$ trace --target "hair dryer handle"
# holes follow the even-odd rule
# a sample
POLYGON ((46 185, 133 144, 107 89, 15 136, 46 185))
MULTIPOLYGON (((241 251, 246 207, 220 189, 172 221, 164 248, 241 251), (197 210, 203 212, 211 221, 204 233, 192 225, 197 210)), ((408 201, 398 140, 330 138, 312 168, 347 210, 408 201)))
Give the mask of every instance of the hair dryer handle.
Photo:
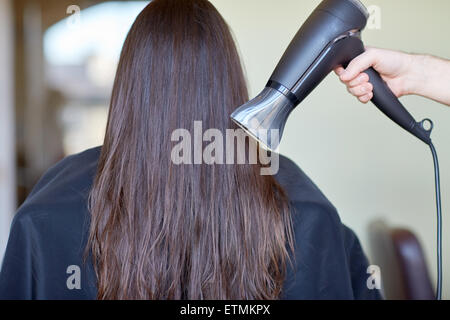
POLYGON ((371 101, 375 106, 387 116, 399 125, 420 139, 427 144, 431 143, 431 139, 430 136, 431 130, 426 130, 423 125, 423 122, 417 123, 411 115, 405 108, 391 90, 386 83, 381 77, 377 71, 372 68, 368 68, 365 72, 369 77, 369 81, 373 86, 373 97, 371 101))
MULTIPOLYGON (((415 121, 411 114, 404 107, 399 100, 393 93, 377 71, 372 68, 368 68, 365 72, 369 77, 369 81, 373 86, 373 94, 372 103, 389 118, 403 128, 427 144, 431 144, 431 137, 430 139, 431 130, 426 130, 423 125, 424 121, 419 123, 415 121)), ((342 65, 346 68, 350 61, 364 52, 365 50, 364 46, 359 36, 350 36, 342 40, 337 42, 333 48, 334 54, 338 53, 343 54, 336 59, 340 60, 342 65)))

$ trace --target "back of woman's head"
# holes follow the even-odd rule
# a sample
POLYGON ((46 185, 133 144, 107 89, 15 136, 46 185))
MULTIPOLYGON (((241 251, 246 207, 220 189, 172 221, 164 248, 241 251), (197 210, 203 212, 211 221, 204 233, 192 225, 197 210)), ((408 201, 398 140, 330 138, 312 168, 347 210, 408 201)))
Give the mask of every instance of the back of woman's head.
POLYGON ((193 133, 194 121, 201 121, 203 130, 215 128, 223 132, 228 128, 234 128, 228 116, 235 108, 248 100, 247 90, 238 54, 228 27, 213 5, 206 0, 154 0, 139 14, 124 43, 114 84, 106 133, 90 198, 91 224, 87 248, 92 256, 98 279, 98 299, 256 299, 277 298, 281 292, 288 256, 286 245, 291 242, 289 211, 284 193, 272 177, 259 175, 259 165, 191 164, 175 164, 171 157, 173 146, 172 131, 181 128, 193 133))

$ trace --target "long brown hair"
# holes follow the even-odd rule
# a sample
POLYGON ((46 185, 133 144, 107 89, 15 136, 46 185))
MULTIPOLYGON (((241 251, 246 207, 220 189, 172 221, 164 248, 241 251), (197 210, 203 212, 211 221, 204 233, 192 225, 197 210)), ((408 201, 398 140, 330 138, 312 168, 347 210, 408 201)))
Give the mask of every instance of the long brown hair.
POLYGON ((92 256, 96 273, 99 299, 275 299, 280 296, 292 241, 289 207, 285 194, 272 176, 260 176, 259 165, 175 165, 171 160, 171 133, 178 128, 192 129, 194 120, 202 121, 204 128, 216 128, 224 132, 228 128, 234 128, 229 116, 233 109, 247 101, 248 95, 240 59, 228 26, 212 4, 205 0, 153 0, 139 15, 130 30, 123 47, 113 88, 106 133, 90 198, 91 223, 87 250, 92 256))

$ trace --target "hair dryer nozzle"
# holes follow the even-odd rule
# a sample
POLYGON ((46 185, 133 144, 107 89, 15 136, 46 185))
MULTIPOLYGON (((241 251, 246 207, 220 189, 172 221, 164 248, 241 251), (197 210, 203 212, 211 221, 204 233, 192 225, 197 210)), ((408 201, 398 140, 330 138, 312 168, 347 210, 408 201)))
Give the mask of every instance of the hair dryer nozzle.
POLYGON ((234 111, 231 116, 231 119, 251 136, 270 150, 274 150, 278 147, 287 119, 294 107, 291 101, 284 95, 277 90, 266 86, 263 91, 256 97, 234 111))

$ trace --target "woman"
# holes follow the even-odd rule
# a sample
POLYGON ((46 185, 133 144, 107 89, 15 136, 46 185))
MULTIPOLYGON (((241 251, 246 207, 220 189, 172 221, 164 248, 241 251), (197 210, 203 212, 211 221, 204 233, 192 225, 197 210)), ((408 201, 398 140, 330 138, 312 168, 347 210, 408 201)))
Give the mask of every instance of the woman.
POLYGON ((207 0, 154 0, 140 13, 125 40, 114 84, 104 145, 64 159, 45 174, 15 217, 0 278, 0 298, 73 299, 221 299, 377 298, 379 293, 367 289, 367 262, 354 234, 342 225, 333 207, 313 184, 291 161, 282 157, 277 177, 259 174, 260 165, 174 164, 171 160, 171 133, 178 128, 192 129, 194 121, 202 121, 203 128, 216 128, 222 131, 233 127, 229 117, 233 109, 247 101, 248 94, 238 54, 228 27, 216 9, 207 0))

